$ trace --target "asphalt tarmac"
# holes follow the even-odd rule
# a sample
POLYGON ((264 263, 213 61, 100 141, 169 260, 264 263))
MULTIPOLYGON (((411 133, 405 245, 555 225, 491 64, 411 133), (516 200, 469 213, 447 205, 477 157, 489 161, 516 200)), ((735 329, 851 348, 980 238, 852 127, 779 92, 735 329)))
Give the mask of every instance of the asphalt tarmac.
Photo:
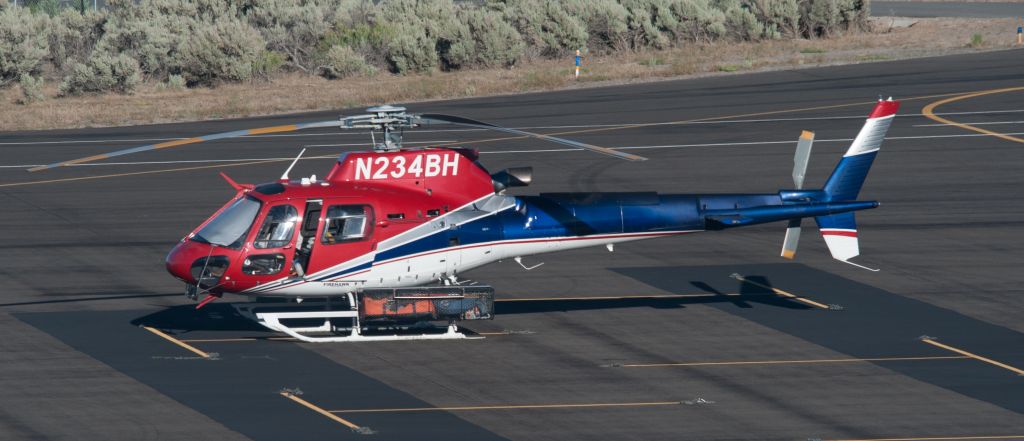
POLYGON ((923 18, 946 17, 982 18, 995 18, 1024 17, 1024 4, 1017 2, 941 2, 901 1, 872 1, 871 6, 871 15, 876 16, 894 16, 923 18))
POLYGON ((291 175, 325 175, 337 153, 365 148, 369 135, 320 130, 277 136, 260 136, 140 154, 101 164, 29 174, 23 168, 178 137, 336 117, 361 109, 208 122, 45 132, 0 132, 1 275, 5 283, 0 299, 0 439, 442 439, 779 439, 1024 439, 1024 325, 1022 317, 1022 178, 1024 121, 1020 85, 1024 61, 1015 50, 944 57, 408 105, 412 110, 456 114, 627 150, 652 159, 638 164, 492 133, 438 126, 407 135, 407 141, 434 144, 461 141, 480 149, 487 168, 534 165, 534 184, 516 194, 552 191, 766 192, 789 187, 795 138, 805 129, 817 134, 806 185, 820 185, 856 133, 879 95, 904 101, 860 197, 883 205, 858 215, 862 264, 882 270, 874 273, 832 260, 814 229, 806 226, 795 263, 777 257, 785 226, 780 224, 618 245, 612 254, 603 248, 525 258, 524 264, 546 263, 528 273, 513 262, 496 263, 465 275, 498 291, 497 319, 465 325, 482 340, 356 344, 301 344, 277 338, 234 315, 226 301, 196 312, 163 267, 163 257, 173 244, 234 193, 218 174, 222 170, 240 183, 275 180, 301 146, 310 149, 291 175), (933 113, 958 125, 937 122, 921 114, 929 104, 933 113))

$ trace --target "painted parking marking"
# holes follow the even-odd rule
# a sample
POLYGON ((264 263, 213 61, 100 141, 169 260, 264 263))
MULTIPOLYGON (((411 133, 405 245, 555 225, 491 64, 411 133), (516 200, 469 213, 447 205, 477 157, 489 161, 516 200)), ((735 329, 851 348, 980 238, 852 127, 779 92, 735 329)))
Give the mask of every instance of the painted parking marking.
MULTIPOLYGON (((61 145, 88 144, 104 144, 173 141, 188 139, 184 137, 168 137, 164 138, 146 138, 96 139, 73 139, 42 141, 18 141, 0 142, 0 146, 61 145)), ((864 119, 864 115, 847 115, 845 116, 830 116, 795 118, 734 119, 695 121, 683 123, 660 123, 675 125, 692 125, 787 122, 856 119, 864 119)), ((238 138, 282 138, 344 136, 365 136, 365 132, 349 132, 328 131, 324 132, 306 133, 247 135, 238 138)), ((604 128, 616 128, 629 126, 621 124, 588 124, 531 126, 509 127, 514 129, 523 130, 604 128)), ((948 116, 1002 114, 1011 113, 1024 113, 1024 108, 1014 110, 991 110, 960 112, 939 112, 934 115, 948 116)), ((414 133, 441 133, 474 132, 488 131, 490 129, 462 128, 460 129, 420 129, 414 133)), ((900 114, 901 117, 922 117, 927 115, 920 114, 900 114)))
POLYGON ((353 423, 313 404, 288 391, 281 391, 280 395, 293 401, 328 418, 345 426, 355 431, 362 432, 368 431, 368 429, 353 423))
POLYGON ((963 355, 1013 372, 1019 375, 1024 375, 1024 370, 969 352, 937 341, 932 338, 922 338, 921 341, 930 345, 963 355))
POLYGON ((291 337, 238 337, 234 338, 221 338, 199 339, 186 339, 180 341, 190 343, 211 343, 234 342, 244 342, 267 341, 298 341, 298 339, 291 337))
POLYGON ((770 290, 778 295, 798 301, 814 307, 825 309, 830 309, 829 306, 809 299, 804 297, 793 294, 778 288, 759 283, 748 279, 739 274, 735 273, 729 276, 741 282, 749 284, 770 290))
POLYGON ((722 294, 708 293, 701 293, 697 294, 678 294, 656 295, 638 295, 616 296, 593 296, 571 297, 553 297, 521 298, 496 299, 495 303, 514 302, 545 301, 580 301, 601 300, 658 299, 691 298, 712 297, 724 295, 727 296, 739 296, 742 294, 734 293, 726 293, 722 294))
POLYGON ((451 412, 458 411, 483 411, 508 410, 555 409, 594 408, 637 407, 672 406, 681 405, 683 401, 656 401, 654 402, 631 402, 609 403, 587 403, 565 404, 486 405, 480 406, 460 406, 438 407, 402 408, 358 409, 334 410, 328 411, 334 414, 371 413, 391 413, 445 411, 451 412))
POLYGON ((996 440, 1019 439, 1024 439, 1024 435, 995 435, 993 436, 949 436, 945 437, 941 436, 923 437, 882 438, 864 439, 831 439, 825 441, 956 441, 979 440, 996 440))
POLYGON ((1022 91, 1024 91, 1024 87, 1009 87, 1011 88, 994 89, 962 94, 936 101, 927 105, 922 109, 922 113, 928 118, 943 124, 962 128, 968 130, 1014 142, 1020 143, 1024 143, 1024 139, 1014 136, 1016 134, 1005 134, 958 122, 939 116, 934 113, 934 109, 942 105, 954 102, 977 97, 995 94, 1022 91))
POLYGON ((971 359, 967 356, 919 356, 917 357, 892 357, 858 358, 820 359, 790 360, 773 360, 739 361, 695 362, 669 363, 627 364, 615 365, 615 367, 638 368, 665 367, 689 367, 714 366, 770 365, 803 364, 857 363, 862 362, 914 361, 954 360, 952 359, 971 359))
POLYGON ((157 329, 143 325, 143 329, 144 329, 177 345, 198 355, 203 358, 211 359, 211 355, 169 335, 157 329))
MULTIPOLYGON (((992 121, 988 122, 972 122, 971 126, 992 125, 1005 125, 1020 124, 1024 124, 1024 121, 992 121)), ((936 124, 922 124, 914 125, 911 127, 948 127, 950 124, 941 123, 936 124)))
MULTIPOLYGON (((586 133, 663 125, 674 125, 704 122, 735 120, 741 118, 819 110, 842 108, 873 104, 872 101, 778 110, 744 114, 655 123, 645 123, 550 133, 549 136, 560 136, 570 134, 586 133)), ((239 163, 137 172, 58 179, 19 182, 0 184, 0 188, 9 187, 112 178, 136 175, 150 174, 218 167, 239 166, 276 162, 280 162, 284 160, 268 160, 239 163)), ((948 97, 954 97, 948 100, 942 100, 929 104, 921 113, 932 119, 940 118, 939 122, 952 122, 935 116, 933 110, 936 106, 950 101, 967 97, 1002 92, 1010 89, 999 89, 992 91, 983 91, 971 93, 960 92, 912 97, 901 99, 907 101, 948 97)), ((480 143, 505 140, 524 139, 518 136, 486 139, 437 145, 438 147, 462 145, 468 143, 480 143)), ((1007 137, 1007 136, 975 127, 978 132, 992 136, 1007 137)), ((577 149, 563 149, 555 151, 572 151, 577 149)), ((252 129, 254 134, 261 129, 252 129)))
MULTIPOLYGON (((188 164, 204 164, 221 163, 223 167, 227 167, 260 163, 288 162, 293 161, 295 157, 267 157, 264 158, 214 159, 201 159, 162 161, 106 162, 71 164, 65 167, 89 167, 188 164)), ((613 150, 647 150, 712 147, 737 147, 744 146, 789 145, 793 144, 793 140, 779 140, 777 141, 755 141, 712 143, 677 144, 608 147, 613 150)), ((908 140, 961 138, 990 137, 995 135, 971 133, 963 134, 905 136, 895 136, 885 137, 888 142, 908 140)), ((479 151, 481 155, 504 154, 521 154, 583 152, 584 150, 572 148, 555 148, 550 149, 499 150, 479 151)), ((40 181, 12 184, 12 186, 60 182, 73 180, 120 177, 119 174, 101 176, 40 181)), ((853 138, 836 138, 832 139, 817 139, 816 143, 844 143, 853 141, 853 138)), ((336 159, 338 155, 322 155, 318 156, 303 156, 302 161, 311 160, 336 159)), ((15 169, 35 167, 39 164, 15 164, 13 165, 0 165, 0 169, 7 168, 15 169)), ((190 170, 190 168, 158 170, 143 172, 146 174, 190 170)), ((302 147, 333 146, 341 146, 341 144, 309 144, 302 147)), ((1024 132, 1011 132, 1003 135, 1022 136, 1024 132)), ((214 165, 203 168, 218 167, 214 165)))

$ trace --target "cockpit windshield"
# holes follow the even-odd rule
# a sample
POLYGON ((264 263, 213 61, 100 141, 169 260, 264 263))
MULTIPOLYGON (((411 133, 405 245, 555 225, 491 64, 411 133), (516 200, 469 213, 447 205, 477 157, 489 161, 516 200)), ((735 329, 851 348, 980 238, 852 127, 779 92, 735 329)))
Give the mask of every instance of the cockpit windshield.
POLYGON ((261 203, 256 199, 249 197, 244 197, 235 201, 196 233, 191 239, 195 240, 234 249, 240 248, 261 207, 261 203))

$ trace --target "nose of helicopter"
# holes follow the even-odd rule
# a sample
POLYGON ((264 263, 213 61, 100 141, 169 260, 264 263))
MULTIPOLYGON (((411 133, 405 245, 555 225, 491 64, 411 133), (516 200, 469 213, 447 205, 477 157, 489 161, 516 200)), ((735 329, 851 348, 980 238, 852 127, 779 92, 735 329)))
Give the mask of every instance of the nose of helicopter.
POLYGON ((179 243, 170 251, 165 260, 165 265, 168 272, 173 276, 188 283, 196 283, 190 272, 190 266, 192 259, 189 258, 195 252, 191 249, 194 248, 193 243, 189 241, 184 241, 179 243))

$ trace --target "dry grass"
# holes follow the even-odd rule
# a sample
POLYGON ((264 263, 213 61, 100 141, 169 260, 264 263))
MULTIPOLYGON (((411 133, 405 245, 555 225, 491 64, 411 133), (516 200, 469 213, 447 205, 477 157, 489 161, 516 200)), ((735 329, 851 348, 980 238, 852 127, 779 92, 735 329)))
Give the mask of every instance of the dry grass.
POLYGON ((583 75, 577 82, 572 79, 571 57, 562 61, 540 60, 512 68, 403 76, 389 75, 333 81, 300 74, 283 75, 273 81, 226 85, 213 89, 169 90, 154 84, 145 84, 134 96, 106 95, 56 99, 56 85, 51 83, 43 87, 47 100, 27 105, 14 104, 22 98, 18 86, 0 92, 0 130, 23 130, 125 125, 223 118, 366 106, 381 103, 396 103, 605 85, 618 83, 800 67, 888 60, 1011 47, 1016 39, 1014 19, 923 19, 908 27, 898 27, 899 22, 882 17, 873 20, 874 31, 824 40, 799 40, 695 45, 664 51, 619 54, 585 59, 583 75), (981 45, 970 45, 975 34, 982 35, 981 45))

